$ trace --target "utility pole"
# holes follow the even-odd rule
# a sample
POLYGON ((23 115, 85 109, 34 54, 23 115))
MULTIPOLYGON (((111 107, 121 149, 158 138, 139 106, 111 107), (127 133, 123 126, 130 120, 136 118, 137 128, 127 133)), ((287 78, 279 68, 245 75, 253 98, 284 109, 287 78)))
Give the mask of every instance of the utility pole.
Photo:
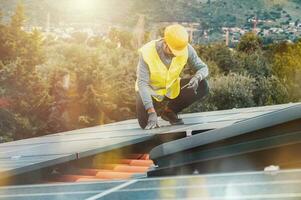
POLYGON ((194 29, 192 24, 190 24, 190 33, 189 31, 190 35, 189 33, 190 41, 193 42, 193 37, 194 29))
POLYGON ((197 23, 190 23, 189 26, 186 27, 187 30, 189 34, 189 39, 193 44, 194 40, 194 36, 195 32, 196 32, 200 31, 196 28, 198 25, 197 23))
POLYGON ((229 27, 228 29, 227 27, 225 37, 226 37, 225 40, 227 48, 229 45, 229 27))
POLYGON ((255 15, 253 22, 253 31, 256 35, 257 32, 256 32, 258 21, 257 15, 255 15))
POLYGON ((138 21, 134 30, 134 34, 136 42, 137 47, 140 47, 142 44, 144 40, 144 33, 145 19, 145 15, 139 14, 139 16, 138 21))

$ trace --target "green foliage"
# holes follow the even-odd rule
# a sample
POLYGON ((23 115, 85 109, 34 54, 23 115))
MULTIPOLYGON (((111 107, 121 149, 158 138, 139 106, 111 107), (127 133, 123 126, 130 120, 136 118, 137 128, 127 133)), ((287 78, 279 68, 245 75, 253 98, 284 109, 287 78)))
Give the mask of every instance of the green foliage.
POLYGON ((33 31, 32 33, 27 33, 22 30, 22 26, 24 21, 24 12, 21 4, 17 6, 15 14, 12 17, 12 21, 8 26, 2 25, 0 29, 1 33, 0 37, 0 41, 6 41, 0 44, 0 82, 1 96, 10 100, 10 107, 4 113, 6 117, 6 122, 9 126, 10 131, 6 131, 6 128, 1 130, 3 137, 16 139, 30 137, 37 134, 47 133, 47 124, 43 122, 46 121, 48 112, 51 102, 50 96, 48 95, 47 84, 40 75, 36 72, 36 65, 43 63, 41 34, 37 31, 33 31))
POLYGON ((227 74, 231 72, 240 71, 237 62, 236 58, 233 52, 227 47, 223 44, 217 43, 216 44, 212 44, 207 46, 200 46, 196 47, 198 52, 206 61, 210 61, 215 63, 218 67, 219 71, 222 73, 227 74))
POLYGON ((24 27, 25 17, 23 4, 21 4, 19 3, 16 8, 15 12, 11 19, 10 27, 16 32, 19 32, 21 29, 23 25, 24 27))
POLYGON ((209 86, 210 84, 210 93, 206 100, 202 102, 194 104, 194 105, 185 111, 191 112, 195 112, 211 110, 217 110, 237 108, 247 107, 251 107, 256 105, 254 101, 254 96, 253 92, 255 88, 255 79, 249 76, 240 75, 238 74, 232 73, 228 75, 221 75, 210 79, 209 86))
POLYGON ((194 112, 212 110, 226 109, 239 107, 260 106, 284 103, 300 100, 300 85, 300 79, 301 75, 299 65, 300 50, 299 43, 291 44, 284 43, 274 44, 263 48, 258 37, 248 33, 244 40, 240 42, 240 51, 235 50, 231 51, 220 45, 209 45, 206 47, 197 46, 198 53, 203 56, 210 68, 211 62, 217 63, 218 70, 214 70, 214 76, 210 76, 210 85, 211 91, 209 96, 205 101, 195 104, 184 111, 189 112, 194 112), (232 61, 229 70, 230 74, 226 76, 224 64, 228 60, 232 61), (220 71, 222 75, 216 74, 216 71, 220 71))
POLYGON ((0 33, 1 31, 0 39, 1 43, 0 44, 0 60, 5 63, 6 62, 14 61, 18 58, 21 58, 24 63, 28 68, 33 67, 43 62, 42 50, 42 37, 39 31, 35 30, 31 33, 27 33, 22 30, 22 26, 24 22, 25 16, 24 18, 24 13, 22 5, 18 5, 15 13, 12 17, 12 21, 9 26, 0 25, 0 33))
POLYGON ((236 55, 237 64, 240 68, 237 72, 243 73, 247 73, 253 77, 267 77, 271 76, 272 72, 271 66, 265 54, 261 49, 256 49, 258 50, 248 53, 248 54, 244 52, 238 52, 236 55))
POLYGON ((270 14, 272 19, 275 20, 281 18, 281 12, 277 11, 271 11, 270 14))
POLYGON ((219 77, 214 78, 210 83, 211 87, 211 92, 208 101, 212 102, 212 106, 219 110, 222 109, 226 109, 246 107, 250 107, 255 105, 253 98, 253 94, 255 79, 250 77, 236 74, 230 74, 227 76, 223 75, 219 77))
POLYGON ((16 130, 16 125, 15 127, 16 122, 15 118, 13 114, 7 110, 2 108, 2 109, 0 108, 0 143, 5 142, 11 141, 16 130))
MULTIPOLYGON (((271 65, 267 57, 266 53, 261 48, 261 46, 257 46, 253 48, 247 49, 243 49, 246 51, 238 51, 231 49, 227 47, 223 44, 215 43, 217 44, 211 44, 207 46, 195 46, 198 52, 205 61, 210 63, 208 68, 211 68, 210 65, 214 66, 213 63, 219 68, 217 70, 213 68, 213 74, 219 73, 227 74, 232 72, 251 75, 253 77, 263 76, 267 77, 272 74, 271 69, 271 65)), ((240 48, 244 46, 249 48, 249 43, 254 44, 254 42, 249 42, 248 39, 240 42, 240 48)))
POLYGON ((273 76, 266 78, 256 79, 249 76, 232 73, 227 76, 223 75, 215 77, 210 79, 210 93, 208 97, 201 102, 197 102, 183 112, 194 112, 207 111, 228 109, 237 108, 257 106, 261 106, 278 104, 285 103, 289 102, 289 94, 287 89, 281 82, 277 77, 273 76))
POLYGON ((0 87, 4 89, 3 96, 11 99, 11 104, 9 109, 13 114, 16 118, 15 123, 15 131, 13 137, 16 139, 29 137, 35 135, 44 131, 46 132, 46 126, 48 125, 42 122, 48 118, 46 118, 51 101, 47 89, 47 85, 41 78, 33 68, 29 68, 23 63, 21 59, 19 59, 13 62, 6 64, 0 63, 0 77, 1 75, 0 83, 0 87))
POLYGON ((240 41, 237 46, 238 51, 244 52, 247 53, 251 53, 261 48, 262 44, 262 40, 257 35, 252 32, 250 32, 245 34, 241 37, 240 41))
POLYGON ((300 81, 301 75, 301 41, 299 41, 294 44, 282 44, 286 47, 282 49, 276 49, 276 53, 274 55, 273 72, 283 83, 284 84, 288 86, 289 90, 290 97, 295 100, 300 100, 301 98, 301 94, 300 89, 301 85, 300 81))
MULTIPOLYGON (((134 87, 137 56, 136 52, 122 47, 118 47, 115 42, 98 39, 97 44, 93 43, 92 47, 85 44, 78 44, 75 42, 59 42, 47 50, 47 60, 52 62, 45 63, 42 70, 51 71, 53 75, 58 71, 63 69, 66 74, 70 75, 71 87, 65 90, 58 86, 64 83, 58 84, 58 80, 62 80, 64 75, 58 77, 56 81, 52 81, 51 88, 57 88, 60 94, 56 95, 60 99, 68 99, 68 104, 65 110, 69 115, 69 119, 65 119, 68 128, 79 128, 83 126, 91 126, 132 117, 134 116, 135 108, 135 98, 134 87), (78 108, 74 109, 75 104, 78 108), (73 110, 77 110, 75 113, 73 110)), ((64 118, 57 114, 55 118, 64 118)))
POLYGON ((111 41, 115 43, 119 43, 121 46, 126 48, 133 49, 133 35, 129 32, 125 31, 121 31, 115 28, 112 28, 109 33, 108 36, 111 41))
POLYGON ((256 104, 256 105, 261 106, 279 104, 287 102, 289 102, 289 94, 287 89, 284 84, 283 85, 279 79, 280 78, 274 77, 276 76, 272 76, 270 77, 257 79, 256 84, 256 88, 254 91, 254 100, 256 104))
POLYGON ((221 74, 221 70, 217 64, 215 64, 217 63, 211 60, 207 60, 209 61, 206 61, 206 63, 208 67, 210 73, 210 77, 214 77, 219 75, 221 74))

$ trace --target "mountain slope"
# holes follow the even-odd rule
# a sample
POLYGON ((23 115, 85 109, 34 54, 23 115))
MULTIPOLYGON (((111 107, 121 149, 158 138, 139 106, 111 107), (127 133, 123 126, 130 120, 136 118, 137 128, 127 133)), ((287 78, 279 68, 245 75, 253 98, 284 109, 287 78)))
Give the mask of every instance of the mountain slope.
MULTIPOLYGON (((248 1, 234 0, 158 0, 151 1, 147 0, 90 0, 86 2, 94 1, 94 6, 89 10, 80 10, 73 5, 79 0, 66 0, 62 1, 56 0, 23 0, 28 18, 28 23, 34 25, 46 25, 47 13, 50 13, 52 23, 57 23, 61 22, 66 23, 75 22, 94 23, 105 22, 124 25, 133 25, 137 22, 138 14, 144 14, 148 22, 173 21, 181 21, 200 22, 204 28, 219 28, 223 26, 243 26, 247 24, 247 19, 255 15, 259 18, 268 18, 276 20, 277 23, 288 20, 293 22, 301 18, 300 6, 301 0, 252 0, 248 1)), ((18 1, 19 0, 0 0, 0 4, 6 20, 7 21, 12 13, 18 1)))

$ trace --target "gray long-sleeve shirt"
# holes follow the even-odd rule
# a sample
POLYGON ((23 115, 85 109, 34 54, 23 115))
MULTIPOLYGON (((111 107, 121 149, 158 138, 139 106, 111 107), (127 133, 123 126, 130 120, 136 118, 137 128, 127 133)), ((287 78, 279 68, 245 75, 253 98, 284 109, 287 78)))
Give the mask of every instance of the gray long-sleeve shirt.
MULTIPOLYGON (((150 73, 148 65, 144 60, 141 54, 140 53, 137 69, 137 82, 140 96, 144 105, 146 110, 150 108, 153 108, 152 95, 156 95, 150 86, 150 73)), ((208 68, 206 64, 200 59, 196 52, 194 48, 189 44, 188 47, 188 64, 192 67, 197 71, 196 73, 201 75, 202 79, 206 78, 208 75, 208 68)), ((168 69, 170 65, 173 57, 164 53, 163 48, 163 39, 162 39, 156 42, 156 49, 161 60, 165 65, 168 69)))

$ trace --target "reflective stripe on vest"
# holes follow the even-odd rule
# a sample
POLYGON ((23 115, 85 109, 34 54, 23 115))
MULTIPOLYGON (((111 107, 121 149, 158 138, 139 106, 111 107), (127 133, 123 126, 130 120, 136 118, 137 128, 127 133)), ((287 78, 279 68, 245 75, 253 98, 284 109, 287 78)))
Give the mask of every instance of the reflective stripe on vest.
MULTIPOLYGON (((157 39, 144 45, 139 51, 141 53, 144 60, 148 65, 150 72, 150 85, 152 89, 151 94, 157 101, 162 101, 165 95, 166 96, 171 99, 175 98, 179 95, 180 91, 180 75, 183 69, 187 62, 188 56, 188 49, 184 56, 173 57, 170 65, 169 69, 164 65, 159 56, 156 49, 156 45, 157 39)), ((136 83, 136 91, 138 91, 137 81, 136 83)))

